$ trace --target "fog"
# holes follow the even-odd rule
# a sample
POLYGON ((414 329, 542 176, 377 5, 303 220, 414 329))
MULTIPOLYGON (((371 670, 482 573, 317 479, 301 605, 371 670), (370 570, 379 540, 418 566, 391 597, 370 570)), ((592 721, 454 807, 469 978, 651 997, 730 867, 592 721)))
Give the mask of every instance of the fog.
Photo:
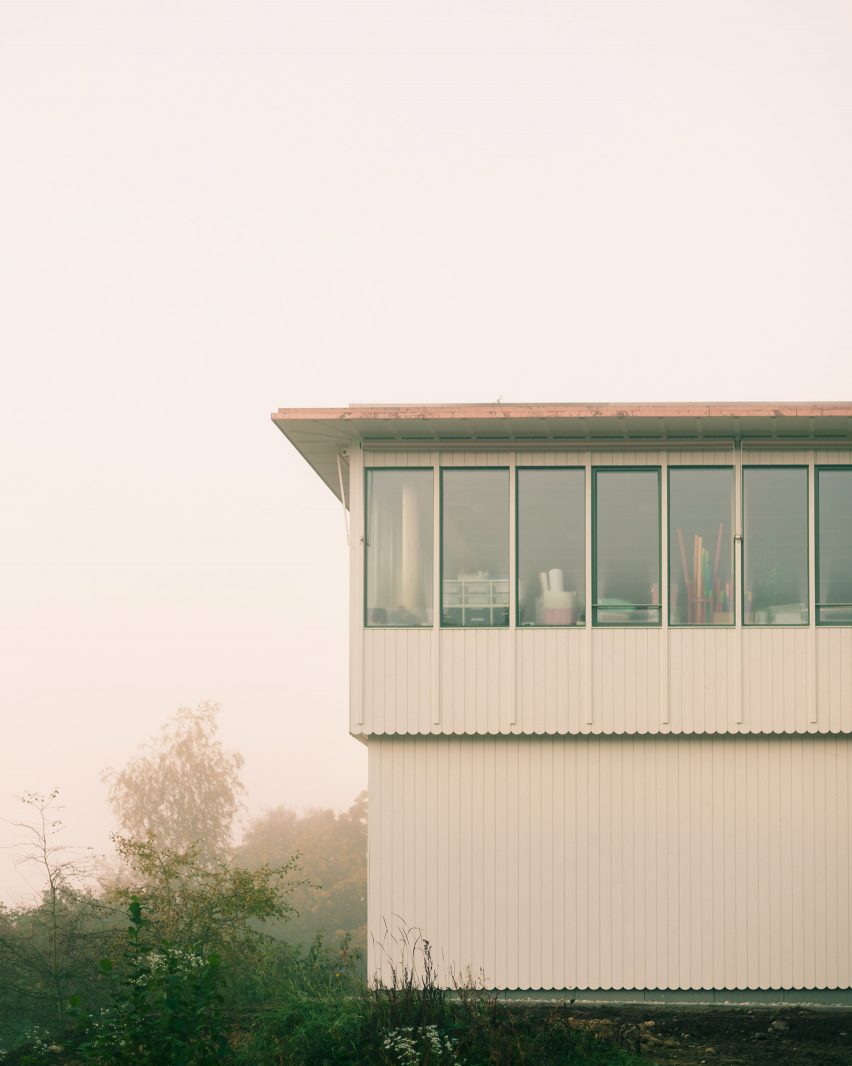
MULTIPOLYGON (((347 555, 342 507, 269 421, 278 406, 387 402, 850 399, 852 391, 852 9, 847 2, 369 3, 7 3, 0 4, 0 630, 0 817, 18 818, 17 793, 60 788, 69 840, 108 852, 112 822, 99 772, 125 763, 179 706, 215 698, 225 745, 245 755, 246 820, 272 806, 346 808, 366 783, 366 749, 347 735, 347 555)), ((12 903, 32 891, 0 849, 0 897, 12 903)), ((0 822, 0 846, 18 839, 15 827, 0 822)))

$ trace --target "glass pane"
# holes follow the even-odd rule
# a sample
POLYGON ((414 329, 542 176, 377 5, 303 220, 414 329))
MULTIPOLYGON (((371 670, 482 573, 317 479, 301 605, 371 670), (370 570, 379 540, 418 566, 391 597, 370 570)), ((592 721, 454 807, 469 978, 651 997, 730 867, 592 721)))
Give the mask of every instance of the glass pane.
POLYGON ((509 619, 509 473, 505 469, 446 470, 442 472, 442 624, 446 626, 506 626, 509 619))
POLYGON ((672 625, 725 625, 734 623, 734 602, 732 576, 733 511, 733 471, 729 469, 711 469, 691 468, 669 470, 669 620, 672 625))
POLYGON ((575 625, 585 619, 585 534, 584 471, 542 468, 518 470, 518 625, 575 625))
POLYGON ((852 624, 852 470, 824 470, 818 470, 818 565, 817 582, 818 622, 831 624, 852 624))
POLYGON ((369 470, 367 475, 366 620, 368 625, 387 626, 430 626, 433 618, 433 471, 413 470, 369 470))
POLYGON ((655 626, 660 624, 660 480, 657 470, 595 470, 595 546, 593 579, 595 592, 593 619, 596 626, 655 626))
POLYGON ((594 624, 631 625, 655 625, 660 623, 659 593, 660 564, 659 475, 657 471, 637 470, 611 471, 595 471, 596 530, 594 584, 595 589, 594 624))
POLYGON ((808 548, 807 469, 789 467, 765 468, 745 467, 743 472, 744 530, 743 619, 746 624, 763 625, 803 624, 808 622, 808 548))

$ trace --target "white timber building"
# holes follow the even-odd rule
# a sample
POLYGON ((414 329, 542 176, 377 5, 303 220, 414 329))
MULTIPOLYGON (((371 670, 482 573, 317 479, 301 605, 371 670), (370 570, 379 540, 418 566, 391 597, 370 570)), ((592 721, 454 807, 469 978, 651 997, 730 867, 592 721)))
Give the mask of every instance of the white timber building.
POLYGON ((350 729, 369 749, 369 969, 386 978, 400 953, 399 929, 418 930, 430 943, 442 982, 469 974, 495 989, 600 992, 640 998, 756 992, 849 999, 852 967, 852 403, 565 404, 360 407, 278 410, 272 419, 348 509, 351 571, 350 729))

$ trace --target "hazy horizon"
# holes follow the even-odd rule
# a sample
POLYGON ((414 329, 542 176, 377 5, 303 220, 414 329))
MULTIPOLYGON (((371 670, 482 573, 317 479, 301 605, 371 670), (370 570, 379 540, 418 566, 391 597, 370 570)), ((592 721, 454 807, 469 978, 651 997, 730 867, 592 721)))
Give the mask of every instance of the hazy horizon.
MULTIPOLYGON (((277 407, 400 402, 852 399, 852 7, 842 2, 458 3, 7 3, 0 4, 0 292, 2 528, 0 818, 17 820, 16 794, 60 788, 70 841, 106 851, 112 822, 100 771, 125 764, 179 706, 218 700, 222 743, 245 756, 247 817, 274 806, 347 808, 366 783, 365 748, 347 735, 347 550, 340 504, 270 422, 277 407)), ((0 900, 17 901, 29 892, 0 850, 0 900)), ((18 836, 0 821, 0 849, 18 836)))

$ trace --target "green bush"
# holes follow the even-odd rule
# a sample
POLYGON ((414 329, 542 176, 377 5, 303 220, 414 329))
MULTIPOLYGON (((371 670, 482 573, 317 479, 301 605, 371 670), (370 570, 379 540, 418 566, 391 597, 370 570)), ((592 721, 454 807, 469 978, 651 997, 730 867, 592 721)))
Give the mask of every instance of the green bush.
POLYGON ((139 901, 132 900, 129 907, 130 922, 122 967, 116 967, 112 960, 101 960, 101 972, 110 976, 118 971, 110 1005, 97 1014, 83 1018, 77 1052, 79 1060, 104 1066, 160 1066, 171 1063, 193 1066, 214 1066, 227 1057, 228 1051, 221 992, 222 973, 218 956, 167 944, 151 949, 145 944, 143 934, 146 923, 139 901))

